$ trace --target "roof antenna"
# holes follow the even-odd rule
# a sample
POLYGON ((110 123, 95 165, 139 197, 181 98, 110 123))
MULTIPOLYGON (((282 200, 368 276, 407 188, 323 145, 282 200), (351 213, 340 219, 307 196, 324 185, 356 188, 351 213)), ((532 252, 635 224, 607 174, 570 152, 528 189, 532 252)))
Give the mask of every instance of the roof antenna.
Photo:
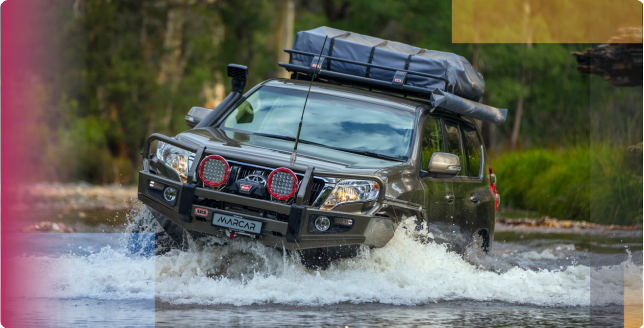
POLYGON ((321 70, 322 65, 324 61, 324 57, 322 57, 322 53, 326 44, 328 36, 326 36, 321 50, 319 55, 314 57, 309 68, 309 72, 310 72, 312 76, 308 91, 306 97, 300 120, 295 140, 294 147, 293 151, 290 158, 290 162, 291 166, 295 165, 297 154, 296 154, 303 122, 303 118, 308 99, 312 86, 315 77, 321 70))

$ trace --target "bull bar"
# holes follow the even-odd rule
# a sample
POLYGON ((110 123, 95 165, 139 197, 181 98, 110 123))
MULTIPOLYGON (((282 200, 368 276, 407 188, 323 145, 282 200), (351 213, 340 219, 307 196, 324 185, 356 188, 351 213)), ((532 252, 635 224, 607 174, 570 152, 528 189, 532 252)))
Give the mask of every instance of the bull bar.
MULTIPOLYGON (((212 214, 205 218, 195 216, 195 207, 222 214, 235 216, 263 223, 261 233, 255 236, 243 234, 257 239, 267 246, 290 249, 300 249, 354 245, 360 244, 382 248, 393 236, 393 223, 390 218, 376 215, 384 202, 384 192, 380 193, 379 198, 367 213, 347 212, 314 208, 304 204, 309 204, 314 168, 285 165, 281 161, 254 163, 252 159, 243 160, 250 164, 275 167, 285 167, 304 175, 294 201, 290 204, 252 198, 201 187, 194 182, 193 177, 199 164, 204 157, 215 153, 210 149, 195 146, 164 135, 154 133, 145 141, 143 153, 144 169, 139 172, 138 197, 142 202, 184 229, 211 235, 226 236, 225 230, 212 224, 212 214), (189 170, 188 181, 184 183, 149 172, 150 148, 155 140, 179 147, 195 153, 195 157, 189 170), (310 230, 312 219, 322 215, 329 217, 352 218, 354 223, 348 231, 321 233, 310 230), (197 197, 233 205, 245 209, 252 208, 288 216, 288 220, 284 221, 257 215, 251 211, 243 211, 195 205, 194 201, 197 197), (151 183, 174 187, 178 190, 175 202, 166 201, 151 189, 151 183)), ((334 172, 315 171, 315 177, 356 178, 364 178, 376 181, 380 186, 380 190, 384 191, 384 182, 376 176, 350 175, 334 172)), ((219 148, 216 154, 226 156, 219 148)))

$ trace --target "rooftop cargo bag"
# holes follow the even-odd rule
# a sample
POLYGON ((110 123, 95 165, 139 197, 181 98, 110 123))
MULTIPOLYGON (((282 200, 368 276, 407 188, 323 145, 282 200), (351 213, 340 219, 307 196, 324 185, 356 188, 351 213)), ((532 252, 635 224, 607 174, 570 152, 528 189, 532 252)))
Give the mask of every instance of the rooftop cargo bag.
MULTIPOLYGON (((322 56, 329 56, 356 61, 432 75, 440 77, 444 80, 410 74, 407 77, 406 84, 413 86, 427 89, 429 94, 437 89, 442 90, 467 99, 477 101, 481 99, 485 87, 485 83, 483 78, 464 57, 451 53, 423 49, 409 45, 327 27, 321 27, 308 31, 301 31, 296 34, 292 50, 318 54, 322 48, 322 56)), ((321 69, 386 81, 392 81, 396 72, 325 59, 321 69)), ((313 56, 298 54, 292 54, 290 64, 310 67, 313 56)))

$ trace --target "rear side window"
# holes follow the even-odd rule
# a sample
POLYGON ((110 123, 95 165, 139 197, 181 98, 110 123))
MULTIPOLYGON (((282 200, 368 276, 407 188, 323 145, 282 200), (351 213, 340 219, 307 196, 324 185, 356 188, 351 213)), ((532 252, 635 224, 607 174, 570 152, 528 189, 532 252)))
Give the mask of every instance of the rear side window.
POLYGON ((478 134, 475 128, 466 125, 462 125, 463 135, 464 135, 463 139, 466 150, 468 162, 468 175, 472 177, 479 177, 481 168, 481 142, 478 134))
POLYGON ((442 137, 442 133, 439 119, 436 117, 429 117, 426 122, 424 128, 422 144, 422 170, 427 170, 428 165, 431 157, 434 152, 442 152, 442 148, 443 142, 442 137))
POLYGON ((461 138, 460 131, 458 123, 446 121, 445 124, 446 146, 446 152, 457 155, 459 159, 461 166, 461 171, 458 175, 465 175, 466 165, 463 159, 463 154, 461 146, 461 138))

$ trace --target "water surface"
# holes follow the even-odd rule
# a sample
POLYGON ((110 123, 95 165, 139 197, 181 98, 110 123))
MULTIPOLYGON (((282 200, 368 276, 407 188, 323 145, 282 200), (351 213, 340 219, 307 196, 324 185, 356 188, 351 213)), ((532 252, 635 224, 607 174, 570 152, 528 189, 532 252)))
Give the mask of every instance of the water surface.
MULTIPOLYGON (((591 323, 622 324, 625 285, 642 295, 642 232, 581 232, 552 234, 521 229, 498 229, 491 254, 470 249, 464 257, 448 251, 441 245, 420 243, 425 232, 416 232, 410 220, 396 230, 395 238, 382 249, 363 249, 358 257, 335 262, 327 271, 315 271, 304 268, 296 257, 243 239, 229 240, 212 238, 203 246, 194 245, 189 252, 172 251, 160 256, 131 255, 124 248, 128 235, 122 232, 104 233, 46 234, 2 234, 22 247, 22 255, 11 259, 16 268, 30 274, 30 281, 7 306, 22 319, 23 326, 52 327, 87 326, 283 326, 425 326, 587 326, 591 323)), ((124 231, 122 219, 113 218, 108 225, 114 231, 124 231)), ((96 226, 77 221, 75 227, 88 227, 85 231, 95 231, 96 226)), ((149 215, 144 211, 130 215, 149 215)))

